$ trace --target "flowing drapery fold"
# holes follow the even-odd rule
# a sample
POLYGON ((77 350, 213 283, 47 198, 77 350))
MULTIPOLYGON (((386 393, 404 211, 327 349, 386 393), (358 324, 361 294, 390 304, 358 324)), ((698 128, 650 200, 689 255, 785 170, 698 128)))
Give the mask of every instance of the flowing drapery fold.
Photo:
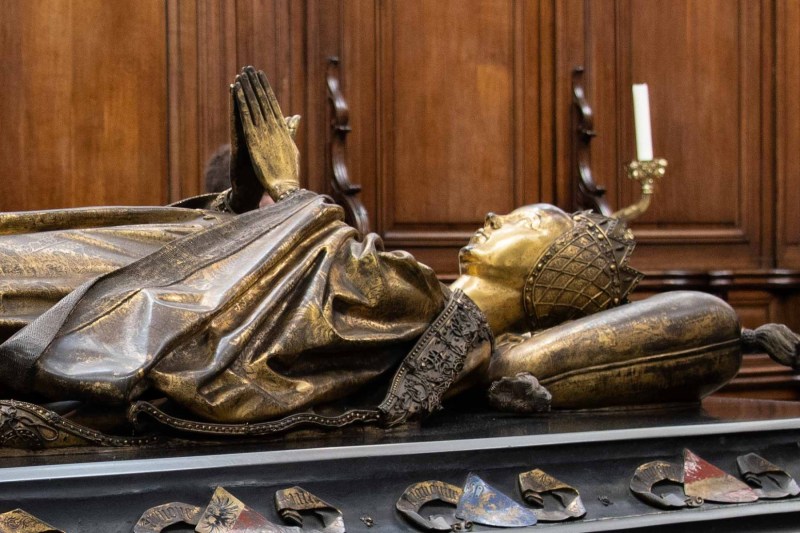
POLYGON ((237 216, 170 242, 142 258, 81 285, 0 346, 0 372, 7 387, 32 391, 49 398, 125 404, 154 388, 201 418, 223 422, 244 422, 268 419, 347 396, 395 369, 417 339, 445 304, 446 292, 430 269, 403 252, 384 252, 379 238, 373 234, 358 240, 356 230, 344 224, 342 210, 319 195, 300 190, 278 204, 237 216))

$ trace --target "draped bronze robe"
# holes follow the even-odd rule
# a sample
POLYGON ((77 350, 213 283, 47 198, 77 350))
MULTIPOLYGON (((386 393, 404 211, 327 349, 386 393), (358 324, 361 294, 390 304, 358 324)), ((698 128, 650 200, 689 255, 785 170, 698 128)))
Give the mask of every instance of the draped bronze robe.
MULTIPOLYGON (((102 265, 108 272, 71 290, 69 281, 54 284, 54 294, 69 293, 0 346, 0 380, 6 389, 35 393, 50 399, 77 399, 124 406, 147 391, 158 391, 203 419, 222 422, 261 421, 344 397, 391 373, 444 306, 448 294, 430 269, 403 252, 384 252, 378 236, 369 235, 360 241, 355 230, 344 223, 342 210, 316 194, 300 190, 278 204, 218 221, 196 210, 164 208, 173 220, 146 227, 147 238, 132 229, 107 229, 108 239, 101 238, 102 229, 81 233, 71 253, 80 255, 80 240, 94 238, 93 248, 108 246, 111 262, 125 263, 124 238, 153 250, 124 266, 102 265)), ((11 274, 14 263, 7 257, 0 262, 3 297, 25 285, 18 282, 36 272, 11 274)), ((22 325, 40 310, 34 303, 0 314, 8 329, 22 325)), ((0 245, 3 233, 14 233, 13 224, 0 220, 0 245)))

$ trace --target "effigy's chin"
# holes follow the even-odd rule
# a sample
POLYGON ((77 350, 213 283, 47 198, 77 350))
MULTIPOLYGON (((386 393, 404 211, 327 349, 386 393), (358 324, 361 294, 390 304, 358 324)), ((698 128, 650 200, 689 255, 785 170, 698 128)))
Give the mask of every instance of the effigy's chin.
POLYGON ((732 308, 716 297, 696 292, 675 292, 656 296, 560 325, 521 341, 500 342, 490 367, 490 378, 495 380, 525 372, 532 374, 552 394, 552 409, 577 409, 627 407, 642 407, 699 401, 727 383, 739 369, 742 351, 738 318, 732 308))

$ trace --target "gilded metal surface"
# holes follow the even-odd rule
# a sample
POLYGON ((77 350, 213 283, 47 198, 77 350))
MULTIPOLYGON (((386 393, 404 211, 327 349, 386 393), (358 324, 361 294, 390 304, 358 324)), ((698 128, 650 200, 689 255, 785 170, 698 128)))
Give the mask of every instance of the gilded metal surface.
POLYGON ((196 533, 288 533, 288 531, 297 532, 298 528, 287 529, 272 523, 221 487, 217 487, 210 502, 200 518, 195 529, 196 533))
POLYGON ((246 150, 256 176, 266 192, 276 201, 291 191, 299 188, 299 154, 277 100, 263 72, 257 71, 252 67, 246 67, 236 78, 231 90, 233 97, 232 144, 232 161, 237 160, 239 152, 246 150))
POLYGON ((387 427, 399 424, 412 417, 424 416, 439 407, 443 394, 457 377, 472 372, 474 365, 470 358, 487 359, 491 351, 491 334, 479 309, 460 290, 452 292, 446 306, 418 340, 396 371, 384 400, 375 409, 350 409, 337 416, 325 416, 312 413, 295 413, 275 421, 243 424, 224 424, 180 419, 167 414, 148 402, 136 402, 130 407, 129 416, 134 424, 139 414, 145 414, 160 424, 188 433, 224 436, 255 436, 281 432, 300 426, 341 427, 354 423, 379 423, 387 427))
POLYGON ((426 504, 437 501, 444 502, 456 507, 463 493, 462 488, 440 481, 433 480, 416 483, 407 487, 396 503, 397 510, 416 526, 428 531, 451 531, 455 521, 442 516, 432 516, 425 518, 419 514, 421 507, 426 504))
POLYGON ((21 509, 13 509, 15 510, 0 514, 0 533, 65 533, 49 525, 21 509))
MULTIPOLYGON (((571 216, 549 205, 526 206, 504 216, 491 214, 460 255, 461 275, 452 287, 465 293, 464 310, 474 302, 474 310, 439 327, 450 294, 431 270, 404 252, 385 252, 378 235, 363 236, 343 221, 342 208, 298 187, 298 154, 291 131, 263 74, 247 67, 231 86, 231 170, 235 186, 232 211, 248 210, 264 190, 278 203, 234 216, 209 210, 176 208, 99 208, 0 215, 0 358, 0 382, 10 394, 128 407, 145 396, 167 398, 165 409, 142 403, 133 407, 163 423, 189 432, 237 435, 267 433, 306 423, 337 426, 356 421, 396 424, 437 408, 442 396, 527 371, 553 394, 553 407, 569 408, 696 400, 720 386, 739 368, 738 331, 718 302, 692 296, 695 314, 667 299, 606 310, 623 302, 639 275, 626 267, 632 241, 622 222, 583 213, 571 216), (396 374, 383 404, 359 405, 340 417, 319 416, 310 410, 351 397, 396 374), (545 328, 590 313, 595 314, 511 343, 501 343, 493 359, 484 317, 495 335, 545 328), (185 421, 169 413, 176 407, 193 418, 185 421)), ((5 435, 17 445, 81 444, 70 435, 61 441, 32 417, 8 414, 5 435)))
POLYGON ((794 479, 783 470, 755 453, 751 453, 746 455, 737 457, 737 464, 740 474, 752 488, 754 493, 761 499, 777 499, 800 494, 800 488, 794 479))
POLYGON ((226 222, 168 244, 144 258, 86 284, 62 300, 0 348, 0 363, 5 375, 29 377, 9 382, 9 387, 56 398, 83 398, 122 406, 152 387, 204 420, 225 423, 258 422, 344 397, 397 367, 407 351, 442 310, 447 298, 433 272, 407 255, 382 252, 374 235, 355 242, 355 231, 341 222, 341 209, 315 194, 300 191, 275 205, 236 216, 226 222))
POLYGON ((708 502, 727 503, 741 503, 757 501, 758 497, 749 486, 704 460, 689 450, 684 448, 684 488, 687 496, 699 497, 708 502))
POLYGON ((159 533, 165 528, 175 524, 182 523, 193 525, 197 525, 203 513, 203 509, 189 504, 178 502, 172 502, 151 508, 144 512, 135 525, 133 531, 135 533, 159 533))
POLYGON ((474 473, 470 473, 466 480, 462 495, 458 503, 456 511, 456 517, 469 522, 498 527, 521 527, 534 525, 537 521, 536 515, 530 510, 523 507, 506 495, 486 483, 474 473))
POLYGON ((462 379, 474 371, 477 366, 474 360, 485 361, 490 357, 493 337, 479 308, 459 290, 455 290, 449 304, 421 337, 395 374, 386 397, 378 407, 384 425, 391 426, 399 424, 412 417, 429 414, 439 407, 442 397, 459 375, 462 379))
POLYGON ((738 372, 741 359, 740 325, 735 310, 718 298, 697 292, 675 291, 658 295, 563 324, 530 336, 504 336, 497 339, 495 353, 489 367, 489 378, 495 380, 529 371, 551 393, 553 409, 582 409, 596 407, 619 407, 649 405, 670 402, 695 402, 722 386, 738 372))
POLYGON ((157 436, 151 435, 132 437, 111 436, 72 422, 47 409, 33 404, 11 400, 0 400, 0 446, 10 448, 33 449, 91 445, 113 447, 152 444, 160 441, 157 436))
POLYGON ((627 264, 635 243, 630 232, 625 225, 614 219, 586 212, 573 215, 574 227, 559 237, 539 259, 529 274, 524 289, 524 300, 530 326, 535 331, 598 312, 621 304, 643 276, 627 264))
POLYGON ((302 528, 303 524, 303 518, 302 511, 310 511, 319 517, 323 524, 323 528, 319 533, 345 533, 345 527, 341 511, 302 488, 297 486, 286 489, 280 490, 275 493, 275 506, 278 513, 285 521, 293 523, 302 528))
POLYGON ((688 507, 697 507, 703 504, 703 499, 698 496, 679 495, 672 492, 664 492, 660 494, 653 491, 654 485, 665 482, 670 482, 683 488, 684 478, 684 470, 682 466, 658 460, 641 465, 636 470, 630 484, 630 490, 640 499, 650 505, 664 509, 676 509, 688 507))
POLYGON ((221 487, 217 487, 210 502, 199 518, 195 531, 199 533, 345 533, 341 512, 298 487, 276 492, 276 505, 284 518, 290 517, 302 523, 299 513, 292 513, 293 510, 312 510, 319 514, 326 521, 323 529, 279 525, 271 522, 221 487))
POLYGON ((648 161, 632 161, 626 166, 628 178, 639 182, 641 186, 642 195, 639 201, 631 205, 614 212, 611 216, 627 222, 636 218, 645 212, 648 208, 651 202, 655 189, 656 183, 665 175, 667 164, 666 159, 656 159, 648 161))
POLYGON ((530 505, 535 506, 534 513, 539 521, 550 522, 567 520, 573 518, 580 518, 586 514, 586 510, 583 504, 578 490, 539 469, 535 469, 527 472, 520 473, 518 477, 519 488, 524 500, 530 505), (544 495, 551 494, 559 505, 555 508, 549 508, 545 503, 544 495))
POLYGON ((493 332, 497 335, 509 331, 528 331, 523 291, 527 279, 540 258, 560 236, 573 228, 575 222, 572 217, 557 207, 544 204, 536 204, 519 208, 506 215, 487 214, 483 228, 477 231, 459 254, 460 274, 451 287, 462 289, 486 314, 493 332))
POLYGON ((0 341, 3 341, 27 325, 81 285, 96 277, 125 266, 160 249, 169 242, 200 231, 227 219, 229 215, 202 210, 161 207, 96 207, 45 211, 36 211, 0 214, 0 341))

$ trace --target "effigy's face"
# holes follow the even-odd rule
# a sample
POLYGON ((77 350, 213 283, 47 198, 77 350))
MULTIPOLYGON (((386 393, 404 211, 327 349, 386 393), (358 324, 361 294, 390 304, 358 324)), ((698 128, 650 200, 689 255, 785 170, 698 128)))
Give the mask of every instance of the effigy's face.
POLYGON ((574 222, 571 216, 555 206, 544 204, 535 204, 519 208, 506 215, 488 214, 483 228, 478 230, 459 254, 460 270, 461 274, 499 281, 506 281, 510 287, 521 285, 534 264, 558 237, 573 227, 574 222))

